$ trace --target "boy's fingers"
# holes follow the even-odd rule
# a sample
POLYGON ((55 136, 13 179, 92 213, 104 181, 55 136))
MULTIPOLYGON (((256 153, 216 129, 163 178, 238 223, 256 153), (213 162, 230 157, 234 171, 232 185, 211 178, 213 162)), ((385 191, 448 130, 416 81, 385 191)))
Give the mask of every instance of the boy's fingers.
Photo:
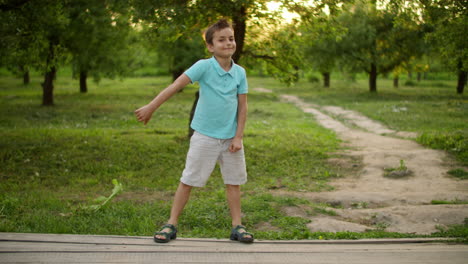
POLYGON ((229 151, 233 153, 238 151, 242 148, 238 147, 237 147, 233 144, 231 144, 229 148, 229 151))

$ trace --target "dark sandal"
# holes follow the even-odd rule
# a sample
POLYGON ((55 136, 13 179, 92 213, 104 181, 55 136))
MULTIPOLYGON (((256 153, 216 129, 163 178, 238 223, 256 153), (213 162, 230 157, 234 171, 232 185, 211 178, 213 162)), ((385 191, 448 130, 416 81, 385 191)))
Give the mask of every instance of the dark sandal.
POLYGON ((254 235, 246 231, 246 227, 242 225, 238 225, 232 229, 230 239, 231 240, 239 241, 245 243, 252 243, 254 240, 254 235), (239 232, 240 229, 244 229, 244 232, 239 232), (250 236, 251 237, 246 237, 246 236, 250 236))
POLYGON ((166 243, 170 241, 172 239, 176 239, 177 231, 176 227, 174 225, 170 224, 167 224, 163 226, 159 232, 155 232, 154 237, 154 241, 158 243, 166 243), (169 232, 161 232, 165 229, 168 228, 172 230, 169 232), (165 237, 164 239, 158 238, 157 239, 156 235, 164 236, 165 237))

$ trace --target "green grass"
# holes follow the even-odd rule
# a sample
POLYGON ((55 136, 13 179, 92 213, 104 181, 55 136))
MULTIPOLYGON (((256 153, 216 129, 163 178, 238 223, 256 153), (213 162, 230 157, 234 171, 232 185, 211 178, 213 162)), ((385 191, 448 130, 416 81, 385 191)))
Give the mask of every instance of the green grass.
POLYGON ((468 204, 468 201, 456 200, 451 201, 437 200, 433 200, 432 199, 431 204, 435 205, 439 205, 454 204, 468 204))
POLYGON ((448 172, 451 175, 460 179, 464 179, 464 180, 468 179, 468 171, 465 170, 460 168, 456 168, 458 169, 453 169, 448 172))
MULTIPOLYGON (((133 111, 150 100, 171 81, 168 77, 127 79, 123 81, 115 80, 104 80, 98 85, 89 81, 89 94, 79 94, 77 80, 59 76, 55 84, 55 107, 41 107, 40 77, 33 76, 31 85, 23 86, 18 79, 2 76, 0 86, 0 168, 0 232, 26 232, 151 235, 155 228, 167 220, 173 195, 183 169, 188 145, 187 136, 189 111, 197 88, 192 86, 177 94, 158 111, 147 126, 138 123, 133 116, 133 111), (82 209, 91 206, 99 196, 110 196, 113 178, 123 185, 123 191, 96 212, 82 209)), ((329 190, 328 180, 338 174, 325 162, 330 153, 337 150, 339 143, 334 134, 317 125, 310 117, 289 104, 280 103, 275 95, 267 96, 253 92, 249 96, 249 119, 244 141, 250 182, 243 188, 245 224, 253 227, 260 221, 271 221, 272 225, 284 231, 299 225, 304 229, 306 220, 287 216, 281 211, 280 198, 264 194, 279 185, 286 190, 299 191, 329 190), (257 212, 261 206, 265 211, 257 212)), ((184 237, 225 237, 231 228, 220 171, 216 169, 206 188, 195 190, 179 224, 184 237)), ((283 238, 295 238, 292 233, 283 238)))
MULTIPOLYGON (((32 84, 23 87, 20 80, 2 74, 0 81, 0 232, 33 232, 87 234, 152 235, 155 227, 164 224, 169 214, 171 201, 183 169, 188 145, 187 137, 188 115, 197 87, 190 86, 177 94, 153 115, 153 119, 146 127, 137 122, 133 115, 133 110, 148 102, 171 81, 168 77, 129 78, 124 81, 103 79, 99 85, 89 81, 89 93, 83 94, 78 93, 78 82, 59 74, 55 86, 55 107, 41 107, 40 77, 32 75, 32 84), (97 211, 82 209, 93 204, 96 197, 112 195, 113 178, 122 184, 124 190, 97 211)), ((308 192, 330 190, 329 179, 340 176, 338 169, 327 164, 327 159, 339 149, 339 141, 333 133, 316 124, 311 116, 303 113, 293 105, 279 102, 278 93, 295 93, 309 101, 322 104, 337 104, 369 113, 374 106, 398 104, 405 96, 391 91, 370 95, 356 83, 342 91, 337 88, 326 90, 303 82, 289 89, 271 79, 250 78, 250 88, 261 87, 275 90, 272 95, 250 91, 248 120, 244 141, 249 181, 243 188, 243 221, 259 239, 349 239, 377 237, 411 237, 415 235, 375 231, 362 233, 315 233, 307 229, 308 218, 287 216, 282 208, 293 206, 305 208, 309 216, 318 214, 333 215, 334 211, 326 205, 313 203, 304 199, 270 194, 270 190, 281 188, 286 191, 308 192), (262 225, 272 226, 265 230, 262 225)), ((230 220, 221 176, 217 168, 206 187, 195 190, 180 220, 179 227, 182 237, 211 237, 228 238, 230 229, 230 220)), ((445 104, 466 111, 466 102, 461 96, 454 100, 445 89, 441 100, 430 99, 431 104, 445 104), (457 102, 449 105, 446 100, 457 102)), ((426 101, 413 96, 411 106, 427 116, 426 101)), ((458 126, 461 131, 466 130, 466 124, 457 124, 463 117, 453 113, 456 118, 449 122, 452 128, 458 126)), ((401 116, 385 123, 393 127, 406 117, 401 116)), ((387 115, 369 115, 384 121, 387 115)), ((444 231, 451 236, 464 233, 444 231)), ((421 131, 433 131, 427 124, 421 131)), ((420 131, 414 126, 408 131, 420 131)), ((451 129, 444 129, 443 133, 450 133, 451 129)), ((445 111, 445 117, 454 111, 445 111)))
POLYGON ((400 160, 400 164, 398 167, 392 168, 384 168, 384 177, 393 178, 403 178, 412 175, 412 173, 407 167, 404 161, 405 160, 400 160))

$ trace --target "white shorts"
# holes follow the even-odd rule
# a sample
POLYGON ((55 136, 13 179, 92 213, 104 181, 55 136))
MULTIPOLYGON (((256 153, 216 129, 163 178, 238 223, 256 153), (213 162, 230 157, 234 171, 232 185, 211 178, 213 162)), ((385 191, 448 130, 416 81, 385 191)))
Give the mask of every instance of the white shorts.
POLYGON ((244 152, 243 148, 237 152, 231 153, 228 149, 231 143, 232 139, 217 139, 199 133, 195 131, 190 140, 190 147, 187 156, 186 165, 181 177, 180 181, 185 184, 190 186, 199 187, 205 186, 207 181, 214 169, 217 161, 219 162, 224 184, 235 185, 241 185, 246 183, 247 177, 244 152))

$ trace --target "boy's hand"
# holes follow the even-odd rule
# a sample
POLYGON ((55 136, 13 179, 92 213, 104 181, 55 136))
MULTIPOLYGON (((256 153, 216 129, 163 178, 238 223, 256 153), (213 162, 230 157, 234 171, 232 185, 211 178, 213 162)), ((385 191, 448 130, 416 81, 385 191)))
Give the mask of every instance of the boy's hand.
POLYGON ((241 148, 242 150, 242 139, 238 138, 233 138, 233 139, 230 146, 229 147, 229 151, 232 153, 234 153, 240 150, 241 148))
POLYGON ((134 112, 139 122, 143 122, 145 126, 148 123, 151 118, 154 111, 151 109, 150 109, 149 105, 146 105, 138 109, 134 112))

